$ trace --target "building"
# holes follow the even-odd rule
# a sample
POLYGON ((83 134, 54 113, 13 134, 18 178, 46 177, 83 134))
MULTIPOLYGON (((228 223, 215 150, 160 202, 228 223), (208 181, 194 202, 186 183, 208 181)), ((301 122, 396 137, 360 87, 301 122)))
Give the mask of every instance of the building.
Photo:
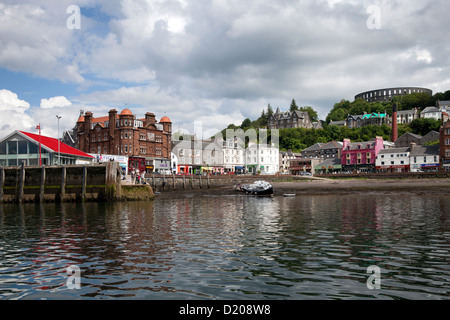
POLYGON ((442 112, 440 108, 433 106, 428 106, 430 107, 426 107, 420 114, 420 117, 423 118, 429 118, 437 120, 440 120, 442 116, 442 112))
POLYGON ((318 143, 300 152, 301 158, 317 158, 321 159, 336 158, 340 158, 340 155, 342 147, 342 142, 333 141, 328 143, 318 143))
POLYGON ((256 174, 269 174, 273 175, 279 172, 279 149, 276 147, 269 144, 250 143, 246 149, 245 162, 246 172, 256 174))
POLYGON ((341 159, 339 158, 331 158, 319 163, 314 169, 316 174, 330 174, 341 173, 342 169, 341 159))
POLYGON ((418 145, 422 144, 420 142, 422 138, 423 140, 423 136, 411 133, 405 133, 395 141, 395 146, 396 148, 409 147, 411 143, 414 143, 418 145))
POLYGON ((385 102, 390 101, 393 97, 405 95, 415 93, 426 93, 432 96, 433 94, 432 90, 426 88, 412 87, 397 87, 395 88, 389 88, 373 90, 364 92, 359 94, 355 96, 355 100, 359 99, 363 99, 369 102, 385 102))
POLYGON ((69 146, 61 142, 57 139, 37 134, 20 131, 15 131, 0 141, 0 166, 15 166, 23 164, 26 166, 51 165, 72 165, 82 163, 90 163, 94 159, 91 155, 69 146))
MULTIPOLYGON (((313 123, 312 123, 308 112, 304 111, 291 111, 281 112, 279 108, 277 108, 276 112, 269 116, 268 121, 268 128, 272 130, 275 129, 298 128, 305 128, 309 129, 313 128, 313 123)), ((319 126, 317 123, 315 127, 319 126)))
POLYGON ((375 164, 376 158, 380 150, 384 149, 384 142, 382 137, 378 137, 373 141, 352 143, 349 139, 344 139, 343 146, 341 152, 341 162, 343 171, 371 172, 375 172, 375 164))
POLYGON ((321 161, 320 159, 310 158, 304 159, 306 158, 296 158, 298 159, 293 159, 289 160, 289 170, 292 175, 301 175, 306 173, 309 174, 313 175, 315 173, 315 169, 317 166, 321 161))
POLYGON ((410 151, 410 172, 438 172, 440 164, 439 155, 439 145, 425 146, 417 146, 412 143, 410 151))
POLYGON ((440 130, 440 145, 439 143, 440 151, 440 171, 450 172, 450 119, 448 113, 444 112, 442 116, 442 124, 440 130))
POLYGON ((406 110, 398 111, 397 114, 397 123, 400 124, 409 124, 415 120, 419 118, 419 114, 417 109, 413 109, 411 110, 406 110))
POLYGON ((350 128, 359 128, 363 126, 370 125, 375 125, 380 126, 384 124, 389 124, 390 120, 389 116, 385 113, 372 113, 368 114, 366 113, 362 115, 349 115, 345 121, 345 125, 350 128))
POLYGON ((103 154, 127 156, 129 159, 128 170, 137 169, 141 172, 158 172, 170 169, 171 151, 171 142, 172 124, 169 118, 165 116, 157 122, 154 113, 146 113, 144 118, 139 119, 128 109, 124 109, 119 115, 116 109, 111 109, 108 116, 94 118, 92 113, 88 111, 78 119, 76 127, 77 141, 78 148, 84 152, 94 154, 103 154))
POLYGON ((225 174, 226 173, 245 173, 245 146, 243 141, 239 138, 235 136, 235 137, 224 140, 219 139, 218 143, 222 144, 223 164, 225 174))
POLYGON ((389 173, 410 172, 410 147, 403 147, 405 148, 400 148, 382 149, 378 154, 376 160, 376 172, 389 173))
POLYGON ((285 174, 289 173, 289 165, 290 165, 289 161, 293 159, 300 158, 301 158, 301 154, 299 153, 294 153, 291 151, 280 151, 279 158, 279 172, 283 174, 285 174))

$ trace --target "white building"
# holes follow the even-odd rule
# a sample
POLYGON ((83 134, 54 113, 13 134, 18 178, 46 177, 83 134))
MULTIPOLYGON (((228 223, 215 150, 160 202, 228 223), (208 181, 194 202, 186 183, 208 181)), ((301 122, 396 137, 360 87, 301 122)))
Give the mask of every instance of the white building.
POLYGON ((251 173, 270 174, 270 175, 275 174, 279 172, 279 148, 266 144, 262 144, 250 143, 246 150, 246 162, 245 164, 247 172, 251 173))
POLYGON ((397 148, 383 149, 378 153, 375 164, 377 172, 395 173, 398 172, 410 172, 410 147, 405 148, 397 148))
POLYGON ((219 140, 222 144, 223 162, 224 172, 244 173, 245 167, 245 148, 243 141, 239 138, 235 137, 230 139, 224 140, 219 140))
POLYGON ((440 160, 439 153, 439 145, 425 146, 418 146, 413 144, 411 148, 410 155, 410 167, 411 172, 437 172, 439 169, 440 160))
POLYGON ((431 106, 426 108, 421 112, 421 118, 429 118, 439 120, 441 120, 442 112, 438 107, 431 106))

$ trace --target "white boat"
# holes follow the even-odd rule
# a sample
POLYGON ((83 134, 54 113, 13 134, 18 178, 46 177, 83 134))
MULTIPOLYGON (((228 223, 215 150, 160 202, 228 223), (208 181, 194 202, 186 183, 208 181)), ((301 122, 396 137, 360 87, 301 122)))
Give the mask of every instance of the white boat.
POLYGON ((244 185, 239 188, 239 190, 246 193, 246 194, 259 195, 272 195, 273 193, 273 187, 269 182, 260 180, 262 181, 257 181, 252 184, 244 185))

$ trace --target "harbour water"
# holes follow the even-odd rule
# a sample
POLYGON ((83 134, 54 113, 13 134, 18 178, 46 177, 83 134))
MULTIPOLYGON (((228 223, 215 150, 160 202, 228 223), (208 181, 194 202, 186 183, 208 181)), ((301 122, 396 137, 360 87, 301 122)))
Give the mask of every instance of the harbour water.
POLYGON ((448 299, 450 295, 450 198, 445 195, 399 193, 359 193, 353 194, 261 198, 242 195, 165 198, 152 202, 0 205, 0 299, 147 299, 151 300, 186 299, 276 300, 313 299, 448 299), (377 266, 381 272, 379 288, 369 288, 369 266, 377 266), (74 266, 79 268, 79 288, 70 288, 72 274, 66 271, 74 266))

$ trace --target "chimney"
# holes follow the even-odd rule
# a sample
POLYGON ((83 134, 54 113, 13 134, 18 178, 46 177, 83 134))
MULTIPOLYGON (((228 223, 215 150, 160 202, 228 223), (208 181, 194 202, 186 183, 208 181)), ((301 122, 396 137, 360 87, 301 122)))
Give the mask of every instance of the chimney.
POLYGON ((412 153, 415 148, 417 144, 413 142, 411 142, 410 145, 410 153, 412 153))
POLYGON ((396 104, 395 102, 393 106, 392 121, 392 142, 396 143, 395 142, 398 138, 398 133, 397 116, 398 109, 396 104))
POLYGON ((115 151, 114 147, 115 143, 114 139, 115 137, 116 122, 117 116, 117 110, 115 109, 111 109, 109 112, 109 142, 110 144, 109 149, 113 154, 113 150, 115 151))
POLYGON ((148 112, 145 115, 145 126, 148 126, 150 124, 156 124, 157 122, 155 116, 155 114, 148 112))

